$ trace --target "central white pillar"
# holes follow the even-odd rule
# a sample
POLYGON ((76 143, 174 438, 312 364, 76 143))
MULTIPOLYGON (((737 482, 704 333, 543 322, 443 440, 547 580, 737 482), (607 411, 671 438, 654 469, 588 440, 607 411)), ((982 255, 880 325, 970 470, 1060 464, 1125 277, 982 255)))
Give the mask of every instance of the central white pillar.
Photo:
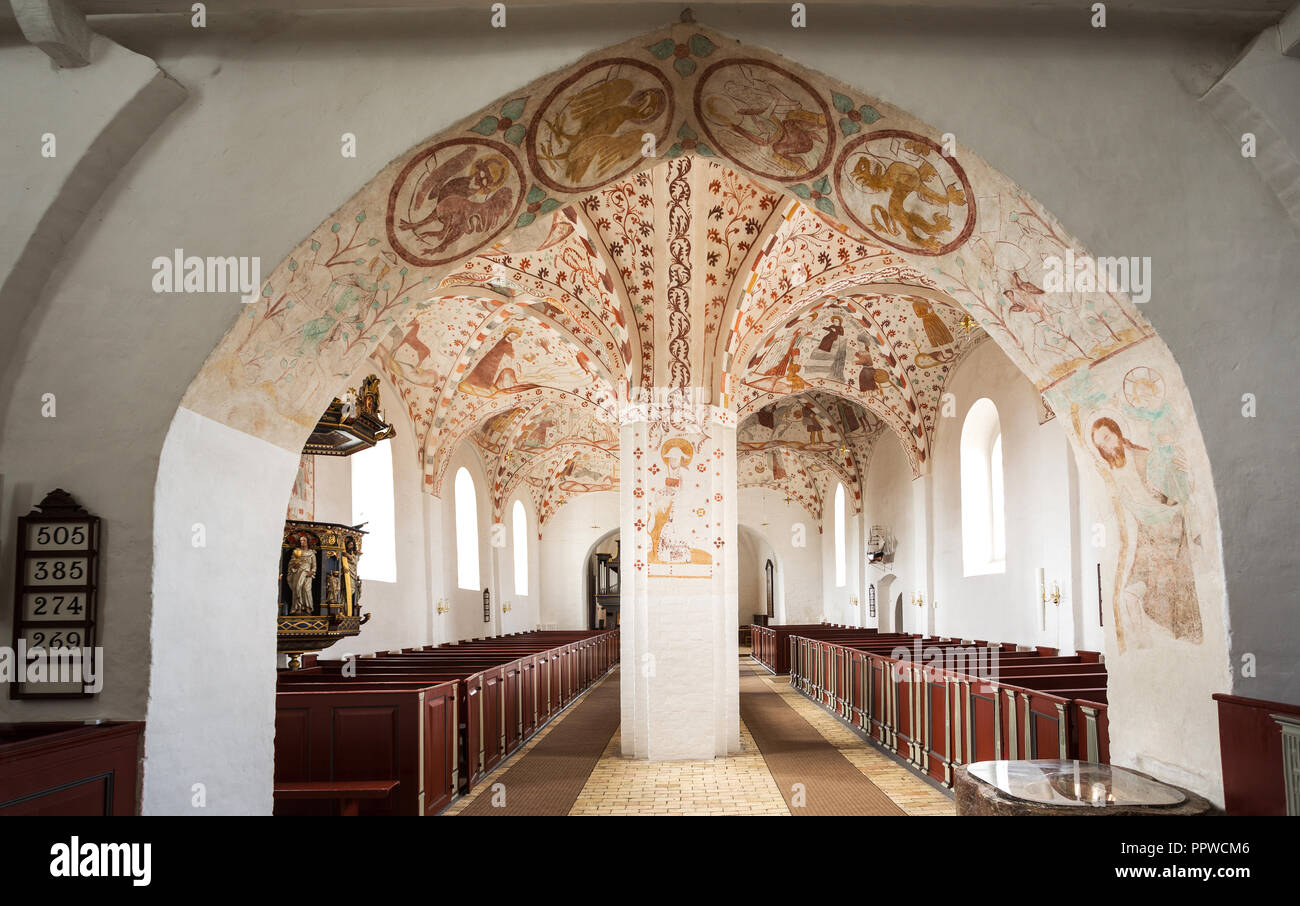
POLYGON ((708 759, 739 752, 738 675, 736 430, 734 416, 724 408, 689 404, 680 391, 651 394, 654 401, 628 407, 621 428, 621 632, 622 754, 648 760, 708 759))

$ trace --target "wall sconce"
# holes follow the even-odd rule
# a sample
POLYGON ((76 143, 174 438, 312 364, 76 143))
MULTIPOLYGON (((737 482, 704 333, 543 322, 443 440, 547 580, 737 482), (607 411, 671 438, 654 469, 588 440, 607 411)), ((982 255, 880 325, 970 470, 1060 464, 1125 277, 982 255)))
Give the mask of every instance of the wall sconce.
POLYGON ((436 611, 440 615, 450 612, 450 607, 446 598, 438 599, 436 611))
POLYGON ((855 607, 859 606, 859 600, 857 596, 851 596, 849 600, 850 606, 855 607))
POLYGON ((918 593, 914 593, 912 601, 912 604, 919 607, 925 607, 925 602, 922 594, 918 593))
POLYGON ((1047 591, 1044 569, 1040 568, 1039 573, 1040 601, 1040 630, 1046 630, 1048 624, 1046 607, 1049 602, 1059 606, 1061 598, 1059 582, 1054 581, 1050 595, 1047 591))
POLYGON ((512 611, 512 603, 509 601, 505 601, 502 607, 502 612, 507 613, 512 611))

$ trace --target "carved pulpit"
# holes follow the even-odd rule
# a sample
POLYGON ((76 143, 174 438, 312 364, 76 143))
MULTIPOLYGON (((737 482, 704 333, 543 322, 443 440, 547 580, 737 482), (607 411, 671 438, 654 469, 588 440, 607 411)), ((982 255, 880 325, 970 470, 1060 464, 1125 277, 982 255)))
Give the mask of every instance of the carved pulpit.
POLYGON ((358 528, 336 524, 290 520, 285 523, 281 552, 278 606, 278 651, 289 654, 289 667, 294 670, 300 666, 302 653, 319 651, 332 645, 340 639, 357 635, 370 615, 361 613, 362 585, 358 571, 364 532, 358 528))

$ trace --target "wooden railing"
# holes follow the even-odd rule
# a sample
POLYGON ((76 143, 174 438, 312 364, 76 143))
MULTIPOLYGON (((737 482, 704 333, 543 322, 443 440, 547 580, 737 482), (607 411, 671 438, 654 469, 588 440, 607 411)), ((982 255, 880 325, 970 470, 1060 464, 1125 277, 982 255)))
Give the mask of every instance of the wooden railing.
POLYGON ((918 771, 951 787, 955 765, 999 759, 1075 759, 1109 763, 1105 666, 1084 656, 1046 656, 1034 651, 1022 652, 1009 645, 965 644, 955 640, 908 638, 909 645, 870 631, 839 630, 835 638, 789 637, 790 685, 901 757, 918 771))

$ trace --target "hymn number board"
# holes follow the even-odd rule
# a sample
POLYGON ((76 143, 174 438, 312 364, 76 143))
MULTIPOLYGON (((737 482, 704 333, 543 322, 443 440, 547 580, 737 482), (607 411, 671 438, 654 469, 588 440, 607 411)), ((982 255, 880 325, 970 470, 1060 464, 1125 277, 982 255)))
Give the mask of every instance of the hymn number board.
POLYGON ((17 557, 15 573, 14 652, 23 649, 28 653, 16 666, 27 671, 10 684, 10 698, 83 698, 95 694, 85 691, 84 672, 100 665, 81 665, 81 651, 93 660, 96 641, 96 604, 100 531, 100 519, 79 506, 69 493, 56 488, 27 516, 18 518, 17 557), (31 662, 33 649, 52 655, 47 661, 48 666, 40 682, 24 681, 33 674, 25 662, 31 662))

